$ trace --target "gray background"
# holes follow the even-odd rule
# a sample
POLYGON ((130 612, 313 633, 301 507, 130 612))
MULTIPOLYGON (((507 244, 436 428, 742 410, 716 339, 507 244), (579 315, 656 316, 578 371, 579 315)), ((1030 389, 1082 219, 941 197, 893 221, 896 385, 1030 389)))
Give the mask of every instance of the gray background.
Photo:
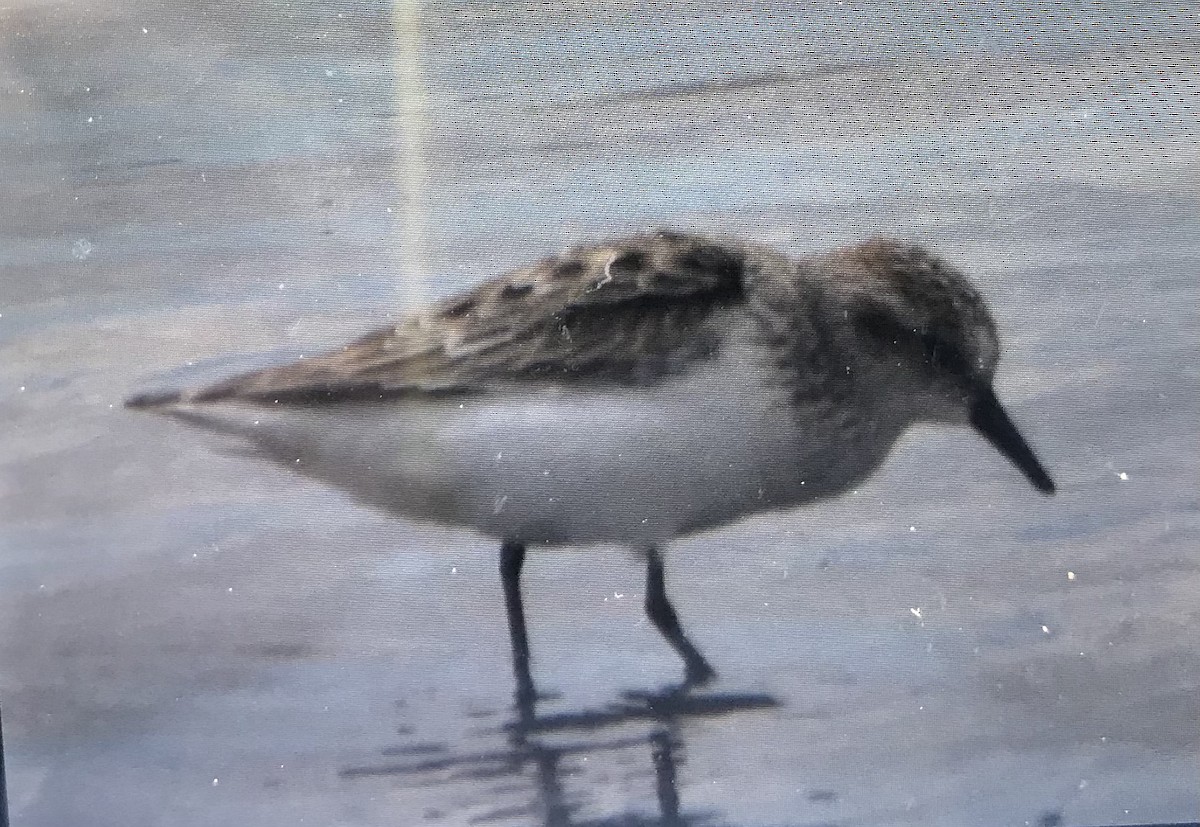
POLYGON ((1124 823, 1197 818, 1200 557, 1196 134, 1200 16, 1188 5, 1094 3, 879 6, 851 2, 655 7, 582 3, 432 4, 408 12, 374 4, 13 1, 0 10, 0 662, 14 825, 670 824, 672 770, 679 825, 1124 823), (673 547, 668 580, 692 635, 722 674, 706 703, 656 718, 621 692, 656 688, 678 677, 678 662, 641 616, 641 567, 622 549, 601 548, 531 556, 525 588, 546 729, 519 747, 505 733, 512 688, 494 546, 469 534, 388 520, 306 480, 214 450, 204 436, 120 408, 125 393, 184 377, 200 379, 338 344, 412 306, 576 241, 660 225, 742 234, 799 254, 881 232, 929 242, 970 272, 991 300, 1007 344, 998 388, 1061 486, 1046 500, 970 433, 930 428, 909 433, 885 468, 855 494, 798 512, 759 517, 673 547))

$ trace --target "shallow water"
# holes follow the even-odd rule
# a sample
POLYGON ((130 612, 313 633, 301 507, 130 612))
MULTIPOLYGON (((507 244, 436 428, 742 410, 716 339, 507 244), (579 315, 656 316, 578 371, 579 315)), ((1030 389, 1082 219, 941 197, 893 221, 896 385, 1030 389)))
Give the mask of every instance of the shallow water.
POLYGON ((568 4, 425 7, 416 61, 384 4, 206 5, 203 11, 135 1, 79 6, 25 0, 0 11, 0 330, 0 682, 14 823, 33 825, 417 824, 694 825, 1054 823, 1074 825, 1195 820, 1200 615, 1197 281, 1196 17, 1189 7, 991 4, 989 14, 846 4, 656 9, 568 4), (530 555, 526 602, 541 701, 532 722, 513 709, 507 634, 492 545, 471 535, 386 520, 311 482, 218 451, 202 436, 119 408, 128 391, 187 378, 201 379, 338 344, 401 310, 572 242, 660 224, 744 235, 800 253, 878 232, 922 239, 961 264, 986 291, 1005 336, 999 391, 1061 485, 1058 497, 1043 500, 972 435, 930 428, 912 432, 875 478, 853 495, 796 513, 765 516, 676 545, 667 581, 688 629, 722 676, 688 703, 643 697, 678 679, 678 662, 641 615, 641 565, 620 548, 530 555))

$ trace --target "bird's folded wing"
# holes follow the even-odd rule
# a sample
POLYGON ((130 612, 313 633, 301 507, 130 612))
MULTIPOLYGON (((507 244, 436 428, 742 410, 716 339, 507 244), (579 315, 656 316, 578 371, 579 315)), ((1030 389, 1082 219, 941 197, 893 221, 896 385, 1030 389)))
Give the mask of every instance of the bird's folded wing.
POLYGON ((328 354, 240 376, 186 395, 195 402, 233 399, 264 404, 318 403, 495 390, 529 382, 654 384, 718 352, 723 331, 716 321, 717 311, 742 302, 745 283, 745 255, 740 249, 695 236, 663 232, 577 249, 496 278, 328 354))

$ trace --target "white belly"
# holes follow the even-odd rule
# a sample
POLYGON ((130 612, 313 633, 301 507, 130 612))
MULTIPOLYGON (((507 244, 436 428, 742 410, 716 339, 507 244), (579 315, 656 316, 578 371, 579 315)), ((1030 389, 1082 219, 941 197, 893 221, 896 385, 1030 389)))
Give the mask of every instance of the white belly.
POLYGON ((417 402, 407 401, 268 408, 229 404, 194 406, 188 411, 216 428, 248 437, 289 467, 337 485, 370 504, 414 518, 470 527, 490 536, 546 543, 657 543, 690 531, 719 525, 760 510, 796 504, 847 485, 850 478, 832 479, 804 459, 828 454, 830 433, 805 433, 787 404, 786 391, 753 362, 728 357, 674 383, 651 388, 566 391, 552 386, 525 394, 493 394, 417 402))

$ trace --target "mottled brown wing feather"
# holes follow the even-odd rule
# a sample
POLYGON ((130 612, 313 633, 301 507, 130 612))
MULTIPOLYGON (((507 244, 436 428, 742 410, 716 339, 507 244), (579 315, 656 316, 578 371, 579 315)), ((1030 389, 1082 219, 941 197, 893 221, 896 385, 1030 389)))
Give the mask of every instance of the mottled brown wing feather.
POLYGON ((713 319, 715 310, 735 304, 743 299, 745 256, 739 249, 696 236, 663 232, 574 250, 496 278, 328 354, 236 377, 191 395, 193 402, 235 398, 269 405, 361 400, 488 390, 523 381, 606 382, 620 384, 653 384, 718 351, 721 333, 713 319))

